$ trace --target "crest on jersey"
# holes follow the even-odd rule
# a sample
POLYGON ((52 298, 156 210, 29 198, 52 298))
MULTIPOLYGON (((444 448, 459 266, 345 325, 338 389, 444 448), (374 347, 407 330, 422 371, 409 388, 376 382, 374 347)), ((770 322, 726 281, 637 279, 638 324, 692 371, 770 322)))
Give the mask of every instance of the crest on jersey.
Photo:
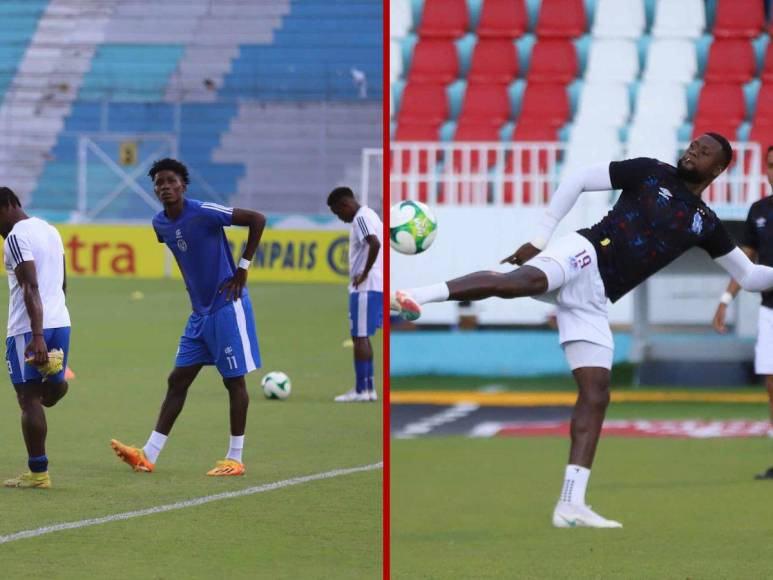
POLYGON ((661 186, 658 190, 658 195, 668 200, 670 200, 673 196, 673 194, 667 189, 661 186))
POLYGON ((766 223, 766 218, 764 217, 760 217, 756 219, 756 227, 761 229, 765 227, 766 223))
POLYGON ((179 250, 183 252, 187 252, 187 244, 185 241, 182 237, 182 233, 181 229, 177 229, 175 232, 176 242, 179 250))
POLYGON ((703 221, 701 216, 699 212, 696 212, 694 216, 691 228, 692 233, 699 236, 702 231, 703 225, 703 221))

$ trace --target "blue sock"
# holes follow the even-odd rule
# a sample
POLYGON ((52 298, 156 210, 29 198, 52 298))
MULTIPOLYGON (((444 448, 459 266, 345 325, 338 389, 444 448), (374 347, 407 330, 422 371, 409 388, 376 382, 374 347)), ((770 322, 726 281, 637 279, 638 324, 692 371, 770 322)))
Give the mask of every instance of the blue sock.
POLYGON ((374 371, 373 370, 373 360, 371 359, 367 361, 366 373, 367 371, 367 380, 366 387, 368 391, 372 391, 374 387, 373 378, 374 371))
POLYGON ((356 382, 356 391, 360 393, 364 392, 367 388, 367 384, 368 374, 367 370, 369 361, 361 361, 355 359, 354 366, 355 366, 356 382))
POLYGON ((31 472, 35 473, 39 473, 46 472, 48 467, 48 459, 46 455, 42 455, 35 457, 29 457, 28 461, 28 465, 31 472))

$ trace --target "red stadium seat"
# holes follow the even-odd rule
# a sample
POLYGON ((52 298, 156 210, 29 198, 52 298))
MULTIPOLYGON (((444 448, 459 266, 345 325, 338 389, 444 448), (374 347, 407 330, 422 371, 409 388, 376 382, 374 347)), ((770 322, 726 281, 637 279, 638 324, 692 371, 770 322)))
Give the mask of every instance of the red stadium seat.
POLYGON ((411 67, 408 79, 412 83, 448 84, 459 76, 459 62, 457 50, 453 41, 442 39, 422 39, 415 45, 411 67))
POLYGON ((757 37, 762 31, 765 21, 763 1, 758 0, 718 0, 713 31, 715 38, 725 38, 729 37, 752 38, 757 37))
MULTIPOLYGON (((425 151, 403 151, 402 155, 390 157, 390 173, 392 174, 399 169, 404 173, 416 171, 427 176, 417 183, 417 196, 419 201, 427 202, 430 189, 429 176, 440 164, 438 152, 432 160, 429 153, 425 151)), ((427 142, 436 143, 439 139, 439 132, 440 124, 434 125, 410 124, 398 124, 394 138, 394 142, 427 142)), ((390 189, 390 194, 393 202, 411 197, 408 184, 393 185, 390 189)))
MULTIPOLYGON (((504 202, 509 205, 514 202, 518 196, 512 178, 515 173, 527 174, 539 168, 541 172, 546 173, 550 161, 548 152, 543 150, 535 153, 527 150, 520 153, 520 163, 517 163, 518 158, 513 156, 508 157, 505 167, 504 202)), ((556 128, 551 128, 538 121, 520 121, 517 125, 513 135, 513 142, 525 144, 532 142, 554 142, 558 140, 558 133, 556 128)), ((546 202, 550 193, 548 183, 544 183, 536 192, 529 181, 521 184, 520 198, 523 204, 528 204, 532 202, 535 194, 546 202)))
MULTIPOLYGON (((761 151, 761 163, 758 170, 762 175, 766 174, 767 168, 766 164, 767 160, 766 152, 769 146, 773 145, 773 123, 767 124, 753 124, 748 141, 759 143, 761 151)), ((763 197, 769 195, 769 185, 764 179, 757 188, 753 188, 747 200, 747 203, 752 203, 763 197)))
POLYGON ((542 0, 536 27, 536 35, 541 38, 548 37, 574 38, 582 35, 587 30, 587 20, 583 0, 542 0))
POLYGON ((520 36, 527 30, 527 15, 523 0, 486 0, 483 4, 480 20, 477 30, 477 35, 482 38, 505 38, 512 39, 520 36))
POLYGON ((404 90, 398 119, 400 124, 409 124, 431 126, 438 126, 449 117, 449 108, 445 85, 418 84, 408 83, 404 90))
POLYGON ((439 134, 440 124, 427 125, 406 123, 404 124, 398 124, 397 128, 395 132, 394 140, 398 141, 435 142, 439 141, 439 134))
POLYGON ((469 27, 469 15, 466 0, 425 0, 419 29, 418 33, 420 37, 453 38, 457 38, 465 34, 469 27))
POLYGON ((469 83, 465 93, 460 121, 480 125, 501 126, 510 116, 510 104, 507 91, 507 86, 502 84, 483 84, 469 83))
POLYGON ((765 59, 763 69, 760 76, 763 81, 773 81, 773 42, 769 42, 766 51, 765 59))
POLYGON ((529 83, 525 90, 518 123, 539 123, 547 129, 554 130, 566 123, 570 114, 569 101, 565 84, 535 84, 529 83))
MULTIPOLYGON (((454 137, 454 142, 498 142, 500 138, 499 132, 501 127, 490 123, 478 124, 474 120, 470 121, 461 119, 458 124, 454 137)), ((479 152, 473 150, 469 155, 469 160, 466 160, 464 155, 457 151, 454 153, 453 164, 455 171, 460 171, 465 169, 465 163, 469 163, 470 170, 478 172, 481 168, 481 156, 479 152)), ((496 152, 490 151, 487 156, 486 167, 490 168, 496 163, 496 152)))
POLYGON ((759 90, 754 118, 754 125, 759 126, 766 125, 773 126, 773 82, 769 81, 763 83, 759 90))
POLYGON ((737 82, 744 83, 752 79, 756 72, 756 65, 753 47, 748 39, 717 39, 711 45, 708 56, 708 63, 704 77, 704 81, 733 83, 737 82))
POLYGON ((518 58, 516 45, 510 40, 490 39, 492 40, 480 40, 476 45, 473 53, 471 66, 468 76, 469 82, 482 83, 496 83, 507 84, 518 76, 518 58))
POLYGON ((568 83, 577 77, 579 69, 577 53, 572 42, 567 39, 550 39, 546 40, 540 40, 533 46, 527 78, 529 82, 568 83))
POLYGON ((708 131, 720 132, 730 140, 736 139, 736 132, 746 115, 743 90, 741 84, 711 83, 706 83, 703 87, 699 96, 694 122, 693 137, 708 131))

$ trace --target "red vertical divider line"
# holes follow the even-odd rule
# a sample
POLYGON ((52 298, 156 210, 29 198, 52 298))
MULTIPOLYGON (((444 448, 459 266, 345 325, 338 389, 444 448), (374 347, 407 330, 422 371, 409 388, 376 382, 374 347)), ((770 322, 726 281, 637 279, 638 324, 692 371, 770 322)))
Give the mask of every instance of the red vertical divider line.
POLYGON ((384 292, 382 346, 382 386, 383 477, 382 503, 383 539, 383 579, 389 580, 390 576, 390 418, 389 356, 390 336, 389 284, 390 276, 389 209, 391 205, 391 197, 389 189, 390 129, 389 107, 390 99, 390 64, 389 60, 390 26, 389 0, 384 0, 382 4, 383 16, 383 70, 382 121, 383 125, 382 134, 383 149, 382 154, 382 207, 384 230, 383 237, 384 292))

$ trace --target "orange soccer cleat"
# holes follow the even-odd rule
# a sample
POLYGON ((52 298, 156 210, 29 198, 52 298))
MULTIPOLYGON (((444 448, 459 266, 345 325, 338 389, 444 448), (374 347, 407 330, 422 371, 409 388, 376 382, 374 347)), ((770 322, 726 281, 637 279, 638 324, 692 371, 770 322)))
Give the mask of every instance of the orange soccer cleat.
POLYGON ((218 460, 214 468, 207 472, 207 476, 237 476, 244 475, 245 471, 245 466, 237 461, 231 459, 218 460))
POLYGON ((144 472, 149 473, 154 471, 154 464, 147 460, 143 450, 132 446, 126 445, 113 438, 110 443, 111 447, 119 458, 130 466, 136 472, 144 472))

